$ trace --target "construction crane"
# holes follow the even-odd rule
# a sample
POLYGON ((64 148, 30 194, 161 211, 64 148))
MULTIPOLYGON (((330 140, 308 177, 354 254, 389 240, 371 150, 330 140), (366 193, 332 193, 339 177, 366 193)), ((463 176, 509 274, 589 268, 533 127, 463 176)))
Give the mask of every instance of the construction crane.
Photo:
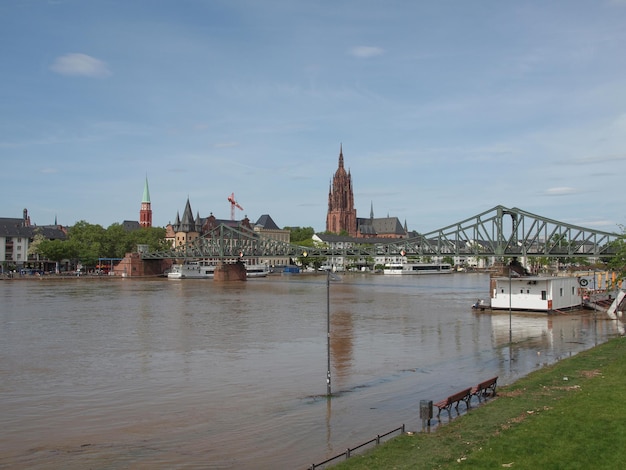
POLYGON ((235 221, 235 207, 241 210, 243 210, 243 208, 235 199, 234 193, 233 193, 227 198, 231 205, 231 221, 235 221))

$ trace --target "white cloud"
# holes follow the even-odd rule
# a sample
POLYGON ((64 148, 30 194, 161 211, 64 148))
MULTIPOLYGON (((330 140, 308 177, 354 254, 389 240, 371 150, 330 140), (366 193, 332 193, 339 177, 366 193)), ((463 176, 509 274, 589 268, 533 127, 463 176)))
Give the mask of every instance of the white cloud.
POLYGON ((366 46, 358 46, 350 49, 350 54, 356 57, 361 58, 368 58, 373 57, 384 54, 384 49, 378 47, 366 46))
POLYGON ((53 71, 62 75, 75 76, 82 76, 100 78, 111 75, 106 63, 100 60, 85 54, 79 53, 71 53, 58 57, 49 68, 53 71))
POLYGON ((573 194, 576 192, 576 189, 571 187, 556 187, 552 188, 549 188, 545 191, 546 195, 553 196, 561 196, 573 194))

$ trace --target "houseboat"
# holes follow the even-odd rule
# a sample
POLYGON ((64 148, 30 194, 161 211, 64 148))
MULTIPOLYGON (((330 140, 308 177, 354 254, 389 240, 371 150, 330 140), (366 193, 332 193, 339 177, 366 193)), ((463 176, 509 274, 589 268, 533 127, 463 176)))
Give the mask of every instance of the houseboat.
POLYGON ((446 274, 452 272, 452 266, 447 263, 392 263, 384 265, 383 274, 392 275, 408 275, 431 274, 446 274))
POLYGON ((539 276, 522 276, 520 277, 497 277, 491 278, 490 287, 491 294, 490 305, 491 309, 496 310, 510 309, 523 311, 552 312, 581 308, 583 304, 583 288, 580 283, 580 278, 575 276, 568 277, 562 276, 543 277, 539 276))

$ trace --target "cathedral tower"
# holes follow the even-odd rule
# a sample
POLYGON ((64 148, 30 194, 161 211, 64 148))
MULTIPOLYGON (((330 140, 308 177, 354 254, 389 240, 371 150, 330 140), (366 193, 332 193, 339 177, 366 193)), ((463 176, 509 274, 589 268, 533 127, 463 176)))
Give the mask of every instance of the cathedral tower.
POLYGON ((148 183, 147 177, 146 177, 141 205, 140 214, 140 220, 139 222, 141 227, 152 227, 152 214, 148 183))
POLYGON ((351 237, 356 237, 357 231, 357 224, 356 211, 354 207, 354 201, 351 174, 344 169, 344 159, 342 151, 342 146, 340 146, 340 150, 338 168, 335 173, 329 190, 328 203, 328 210, 326 224, 326 231, 338 234, 345 230, 351 237))

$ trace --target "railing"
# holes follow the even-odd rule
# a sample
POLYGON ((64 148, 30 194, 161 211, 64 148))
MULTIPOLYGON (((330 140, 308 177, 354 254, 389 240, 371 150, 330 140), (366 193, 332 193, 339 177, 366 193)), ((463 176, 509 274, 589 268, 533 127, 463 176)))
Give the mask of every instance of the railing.
POLYGON ((405 433, 405 425, 401 424, 403 425, 386 433, 381 435, 377 435, 376 438, 372 439, 353 448, 349 448, 344 452, 328 459, 322 462, 316 464, 312 464, 309 468, 310 470, 314 470, 317 468, 327 464, 343 456, 347 459, 351 457, 352 452, 360 449, 370 444, 375 443, 379 446, 381 439, 395 432, 400 431, 401 435, 405 433))

